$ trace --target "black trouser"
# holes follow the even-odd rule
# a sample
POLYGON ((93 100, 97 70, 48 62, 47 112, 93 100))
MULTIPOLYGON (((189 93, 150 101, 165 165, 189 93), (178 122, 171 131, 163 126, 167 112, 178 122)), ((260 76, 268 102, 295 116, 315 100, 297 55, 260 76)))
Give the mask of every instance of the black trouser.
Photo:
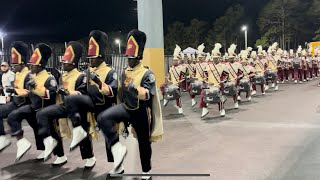
POLYGON ((36 142, 37 150, 44 150, 45 148, 43 143, 43 139, 42 137, 38 135, 38 127, 36 118, 36 114, 37 112, 33 109, 32 109, 31 105, 24 105, 15 110, 12 111, 8 116, 8 123, 10 126, 12 135, 23 135, 22 125, 21 127, 22 120, 26 119, 29 124, 33 129, 36 142))
MULTIPOLYGON (((96 119, 99 114, 106 109, 107 109, 107 107, 95 106, 90 97, 86 95, 72 95, 65 98, 65 103, 68 115, 68 117, 72 122, 74 127, 78 127, 81 123, 88 122, 87 119, 87 112, 93 112, 96 119), (78 119, 74 117, 76 113, 79 113, 81 117, 81 122, 78 122, 78 119)), ((107 142, 105 139, 107 158, 108 162, 114 162, 112 152, 111 154, 111 149, 107 147, 107 142)), ((88 132, 88 129, 84 129, 88 132)))
MULTIPOLYGON (((64 152, 62 139, 59 132, 59 122, 58 122, 60 118, 67 118, 67 112, 64 106, 62 105, 52 105, 43 109, 37 113, 37 118, 39 129, 39 135, 45 138, 51 135, 53 138, 57 140, 57 145, 53 152, 53 154, 59 157, 60 157, 64 156, 64 152)), ((91 158, 95 155, 93 155, 92 143, 89 135, 79 144, 82 159, 86 159, 91 158)), ((87 122, 82 121, 82 122, 81 126, 86 130, 90 129, 89 128, 89 123, 87 122)))
POLYGON ((114 106, 108 109, 101 113, 98 117, 98 124, 101 129, 108 140, 108 145, 110 147, 119 141, 119 137, 117 131, 114 127, 116 123, 119 123, 123 121, 126 123, 128 122, 132 124, 132 126, 137 134, 138 141, 139 145, 140 156, 141 164, 143 172, 149 172, 151 169, 151 156, 152 152, 150 139, 149 122, 148 113, 147 108, 142 107, 137 110, 132 111, 125 109, 121 103, 120 105, 114 106))
POLYGON ((9 114, 14 110, 18 108, 18 106, 13 102, 9 102, 11 103, 5 104, 0 106, 0 136, 5 135, 5 132, 3 119, 8 117, 9 114))

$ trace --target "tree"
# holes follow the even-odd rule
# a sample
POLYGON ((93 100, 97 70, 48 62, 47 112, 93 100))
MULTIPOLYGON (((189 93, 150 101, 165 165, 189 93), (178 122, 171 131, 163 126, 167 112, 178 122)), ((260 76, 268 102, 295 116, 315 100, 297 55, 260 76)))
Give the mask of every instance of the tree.
POLYGON ((192 19, 190 22, 189 26, 185 29, 184 35, 185 43, 186 46, 190 46, 196 48, 201 44, 205 42, 205 36, 207 35, 208 29, 208 24, 207 22, 196 19, 192 19))
POLYGON ((238 37, 239 29, 241 21, 244 17, 244 8, 238 4, 227 9, 223 17, 218 18, 213 25, 213 27, 209 32, 206 39, 207 44, 212 48, 212 47, 216 42, 220 42, 222 44, 226 52, 227 46, 228 45, 234 43, 237 37, 238 37))
POLYGON ((184 35, 185 31, 185 28, 184 23, 180 22, 177 21, 172 24, 168 26, 168 28, 167 32, 165 36, 165 52, 168 54, 172 53, 175 46, 177 44, 181 46, 185 46, 185 38, 189 38, 184 35))
POLYGON ((312 39, 315 41, 320 41, 320 27, 315 33, 315 37, 312 39))
POLYGON ((261 38, 256 40, 255 46, 257 47, 261 45, 264 49, 265 48, 270 44, 268 44, 268 40, 266 36, 265 36, 261 37, 261 38))
POLYGON ((168 26, 168 28, 167 32, 165 36, 165 52, 169 54, 171 54, 172 53, 174 49, 176 44, 183 48, 191 47, 196 48, 202 43, 204 42, 208 29, 208 24, 207 22, 196 19, 192 19, 190 22, 189 26, 185 27, 184 23, 180 22, 175 22, 172 24, 168 26))
POLYGON ((302 2, 299 0, 270 0, 268 4, 264 7, 259 16, 257 23, 259 27, 261 35, 266 37, 271 44, 273 40, 274 41, 280 42, 280 48, 287 49, 293 41, 293 38, 296 46, 299 41, 299 37, 309 36, 311 30, 312 33, 313 26, 312 23, 313 21, 310 16, 311 15, 305 12, 308 12, 312 5, 312 1, 306 1, 302 2))

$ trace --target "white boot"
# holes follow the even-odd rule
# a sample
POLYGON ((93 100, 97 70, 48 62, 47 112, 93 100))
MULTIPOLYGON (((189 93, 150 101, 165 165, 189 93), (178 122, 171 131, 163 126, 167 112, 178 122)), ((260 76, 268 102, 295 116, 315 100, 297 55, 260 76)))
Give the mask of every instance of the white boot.
POLYGON ((240 101, 241 101, 241 96, 237 96, 237 100, 240 101))
POLYGON ((180 113, 178 114, 183 114, 183 109, 181 108, 179 108, 178 112, 180 113))
POLYGON ((277 80, 277 83, 279 83, 279 80, 277 80))
POLYGON ((193 97, 192 102, 192 107, 194 107, 197 103, 194 99, 193 97))
POLYGON ((31 143, 25 138, 23 138, 17 141, 17 150, 16 161, 19 161, 27 151, 31 148, 31 143))
POLYGON ((67 163, 67 157, 65 156, 61 156, 63 157, 57 157, 57 158, 52 164, 52 166, 59 166, 59 167, 67 163))
POLYGON ((209 114, 209 110, 206 108, 202 108, 202 113, 201 118, 203 118, 209 114))
POLYGON ((169 101, 165 99, 164 98, 163 105, 164 107, 167 106, 167 105, 169 101))
POLYGON ((306 82, 306 79, 304 79, 303 82, 306 82))
POLYGON ((87 137, 87 132, 80 126, 73 128, 73 136, 72 141, 70 147, 71 152, 73 150, 78 146, 81 141, 87 137))
POLYGON ((280 82, 283 84, 284 84, 284 81, 280 82))
POLYGON ((45 155, 45 151, 43 150, 41 150, 39 155, 37 156, 36 160, 42 161, 43 160, 44 160, 45 155))
POLYGON ((239 106, 238 102, 235 102, 234 104, 234 108, 237 109, 239 108, 239 106))
POLYGON ((299 81, 295 80, 294 83, 297 83, 299 81))
POLYGON ((57 145, 57 140, 55 139, 51 136, 48 137, 43 140, 45 148, 44 155, 44 160, 46 161, 49 156, 50 156, 54 149, 57 145))
POLYGON ((250 95, 256 95, 256 91, 255 90, 251 92, 253 93, 250 95))
POLYGON ((279 90, 278 89, 278 85, 275 86, 275 91, 279 90))
POLYGON ((7 139, 5 135, 1 136, 0 137, 0 153, 2 151, 9 146, 10 146, 11 142, 9 139, 7 139))
POLYGON ((110 175, 119 174, 124 174, 124 166, 121 164, 119 168, 115 169, 114 168, 108 173, 109 177, 110 175))
POLYGON ((225 116, 225 110, 224 109, 220 111, 220 116, 223 117, 225 116))
POLYGON ((152 177, 147 175, 150 174, 151 174, 151 170, 148 172, 143 172, 142 180, 148 180, 152 177))
POLYGON ((122 163, 126 155, 127 151, 126 147, 124 146, 119 142, 118 142, 112 146, 111 149, 112 154, 114 158, 114 169, 118 169, 119 167, 122 163))
POLYGON ((269 88, 269 86, 267 85, 265 85, 265 90, 266 92, 269 88))
POLYGON ((95 166, 96 162, 96 158, 94 157, 87 159, 86 160, 85 168, 91 168, 95 166))
POLYGON ((262 95, 265 95, 267 93, 263 92, 262 95))
POLYGON ((274 88, 275 87, 275 83, 272 83, 271 87, 274 88))
POLYGON ((302 84, 302 81, 299 81, 300 84, 302 84))
POLYGON ((251 101, 251 96, 249 96, 248 99, 248 101, 251 101))

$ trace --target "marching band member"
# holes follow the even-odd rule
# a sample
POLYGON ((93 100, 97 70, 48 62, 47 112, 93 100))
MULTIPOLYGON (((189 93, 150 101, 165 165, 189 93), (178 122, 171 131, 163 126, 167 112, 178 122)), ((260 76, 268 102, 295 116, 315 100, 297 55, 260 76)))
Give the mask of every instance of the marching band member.
POLYGON ((318 65, 319 61, 318 63, 319 56, 318 58, 319 52, 319 51, 317 48, 314 53, 314 56, 312 60, 312 65, 314 74, 316 79, 319 77, 319 67, 318 65))
MULTIPOLYGON (((258 58, 254 58, 253 56, 253 63, 252 63, 255 70, 255 74, 258 76, 263 78, 264 79, 265 70, 264 60, 265 62, 264 55, 265 57, 264 52, 262 48, 262 46, 258 46, 258 58)), ((263 95, 265 95, 265 85, 263 82, 261 85, 260 83, 261 89, 262 96, 263 95)), ((256 93, 256 86, 255 81, 252 86, 253 90, 252 95, 255 95, 256 93)))
POLYGON ((308 50, 308 54, 306 60, 308 65, 308 69, 307 69, 309 76, 309 80, 313 80, 313 73, 314 75, 313 68, 313 62, 312 58, 313 60, 312 53, 312 48, 311 46, 308 50))
POLYGON ((285 59, 283 55, 284 55, 284 51, 280 48, 279 48, 276 53, 275 57, 274 57, 277 63, 277 83, 282 82, 280 83, 284 83, 284 69, 285 59))
MULTIPOLYGON (((168 82, 170 85, 174 85, 178 87, 179 87, 178 90, 181 95, 181 85, 183 80, 181 76, 182 71, 182 66, 178 64, 179 59, 181 59, 181 55, 180 53, 181 49, 177 44, 176 47, 174 51, 173 58, 172 66, 170 67, 169 72, 166 79, 167 80, 167 84, 161 86, 161 90, 164 97, 165 96, 165 92, 164 91, 165 85, 168 85, 168 82)), ((182 104, 181 100, 181 96, 178 96, 176 100, 176 104, 178 108, 179 106, 178 112, 179 114, 183 114, 182 104)), ((167 105, 169 101, 170 100, 164 99, 164 106, 168 106, 167 105)))
MULTIPOLYGON (((70 95, 80 95, 86 93, 86 76, 77 69, 79 61, 82 55, 82 50, 83 48, 80 43, 75 41, 68 42, 67 48, 64 55, 61 60, 63 64, 63 70, 65 71, 60 78, 59 86, 57 91, 60 96, 58 104, 52 105, 45 108, 41 110, 37 113, 37 118, 39 129, 39 135, 44 137, 45 152, 44 159, 47 160, 48 156, 52 153, 57 156, 57 159, 53 162, 52 166, 61 166, 67 163, 67 158, 64 153, 62 138, 56 127, 62 124, 61 120, 62 121, 67 121, 67 117, 68 113, 63 102, 64 98, 70 95), (60 123, 58 121, 59 119, 60 123)), ((92 144, 91 140, 87 138, 80 143, 80 148, 82 159, 86 161, 85 168, 89 168, 93 167, 95 163, 95 159, 93 153, 92 144)), ((88 125, 83 125, 83 126, 88 128, 88 125)))
MULTIPOLYGON (((273 77, 275 73, 276 78, 272 77, 271 81, 272 85, 272 87, 275 87, 275 91, 279 90, 278 89, 277 78, 277 67, 276 65, 277 63, 274 57, 277 50, 278 42, 274 43, 273 44, 271 47, 271 53, 268 49, 269 53, 267 57, 266 70, 267 74, 266 75, 268 78, 268 71, 273 77)), ((267 79, 266 86, 265 90, 269 89, 268 83, 268 79, 266 78, 267 79)))
MULTIPOLYGON (((199 81, 203 83, 206 77, 206 68, 205 55, 206 55, 203 51, 205 48, 204 44, 201 44, 198 48, 198 61, 195 65, 195 70, 196 72, 194 78, 199 81)), ((191 88, 191 84, 188 89, 190 96, 192 100, 192 106, 193 108, 196 104, 197 103, 194 98, 195 98, 195 96, 192 92, 191 88)))
POLYGON ((303 47, 299 46, 297 52, 297 56, 294 60, 293 62, 294 70, 294 75, 295 83, 297 83, 299 77, 299 83, 302 83, 302 77, 303 79, 302 74, 303 74, 302 63, 302 58, 301 54, 302 52, 302 48, 303 47))
POLYGON ((5 137, 5 131, 4 126, 3 119, 8 117, 9 114, 20 107, 25 105, 30 104, 30 100, 28 96, 27 83, 30 79, 30 72, 27 66, 28 46, 24 42, 18 41, 14 41, 11 46, 11 64, 14 68, 15 75, 16 73, 14 84, 14 88, 10 88, 6 90, 8 94, 9 93, 14 94, 13 101, 6 104, 0 106, 0 152, 11 144, 10 140, 5 137))
POLYGON ((282 79, 280 79, 282 84, 286 81, 287 81, 288 77, 287 66, 289 60, 288 59, 288 52, 285 50, 284 50, 281 56, 282 63, 282 67, 283 73, 282 79))
MULTIPOLYGON (((214 48, 212 51, 212 59, 210 58, 206 68, 208 75, 206 79, 206 83, 210 86, 207 88, 211 87, 215 87, 219 89, 221 89, 221 82, 228 77, 227 76, 227 71, 228 71, 226 67, 223 63, 220 63, 220 61, 221 55, 220 50, 222 46, 220 43, 216 43, 214 48)), ((200 107, 202 110, 201 118, 203 118, 209 114, 209 111, 207 107, 208 105, 204 101, 204 90, 202 90, 200 98, 200 107)), ((224 98, 221 98, 219 103, 218 104, 220 115, 221 117, 225 116, 224 102, 224 98)))
POLYGON ((41 151, 40 155, 35 159, 44 161, 44 152, 45 148, 43 142, 43 138, 38 135, 38 127, 36 119, 36 113, 40 110, 48 106, 55 104, 56 100, 56 95, 57 83, 54 77, 46 71, 45 67, 51 55, 51 48, 45 44, 41 43, 36 46, 33 54, 28 63, 31 65, 31 70, 33 77, 28 81, 27 86, 31 103, 30 105, 21 106, 13 111, 8 115, 8 123, 11 129, 11 135, 17 137, 17 152, 16 161, 20 160, 23 155, 31 148, 31 143, 23 136, 24 132, 21 125, 22 120, 26 119, 31 127, 33 128, 34 134, 36 141, 37 150, 41 151))
MULTIPOLYGON (((241 66, 240 66, 242 70, 240 70, 242 74, 242 78, 241 78, 239 83, 240 89, 238 93, 238 97, 237 100, 240 101, 241 101, 241 92, 243 92, 243 89, 246 93, 246 99, 247 97, 248 101, 251 101, 251 95, 252 95, 251 91, 252 89, 251 84, 252 78, 255 74, 254 68, 250 65, 252 60, 248 58, 249 54, 249 50, 245 50, 240 54, 241 62, 241 66)), ((256 56, 256 52, 252 50, 251 57, 255 57, 256 56)))
POLYGON ((285 77, 286 81, 289 81, 289 76, 291 72, 292 74, 292 80, 294 80, 293 64, 293 60, 295 56, 294 53, 293 49, 290 49, 289 54, 289 56, 287 51, 287 54, 286 56, 288 56, 287 60, 285 67, 285 77))
POLYGON ((138 140, 142 170, 145 175, 141 179, 150 179, 149 174, 151 170, 151 153, 152 155, 151 143, 161 139, 163 135, 162 115, 159 98, 157 91, 155 76, 151 70, 143 66, 141 62, 146 41, 146 37, 145 33, 138 30, 132 30, 128 35, 128 41, 127 45, 126 56, 128 59, 128 66, 123 73, 121 77, 119 91, 119 99, 121 103, 106 110, 99 115, 98 120, 98 124, 105 136, 108 144, 111 149, 114 159, 114 169, 118 169, 121 165, 127 152, 126 147, 119 142, 119 135, 114 127, 115 123, 126 122, 132 124, 132 128, 134 128, 138 140))
MULTIPOLYGON (((228 70, 229 75, 228 78, 228 82, 232 84, 237 87, 238 83, 238 78, 239 66, 241 65, 238 61, 237 54, 235 53, 236 47, 235 43, 234 45, 233 43, 228 49, 228 55, 229 53, 228 62, 225 62, 225 64, 228 70)), ((235 95, 231 96, 233 97, 234 104, 234 108, 237 109, 239 108, 238 100, 237 99, 237 95, 238 93, 236 91, 235 95)), ((223 86, 223 89, 225 89, 225 86, 223 86)))
POLYGON ((195 75, 195 64, 193 63, 193 59, 191 55, 192 54, 187 54, 188 62, 187 60, 186 69, 186 78, 187 80, 186 87, 189 87, 191 78, 192 77, 195 75))
MULTIPOLYGON (((71 95, 65 97, 65 105, 68 113, 68 117, 72 122, 73 127, 72 134, 72 139, 70 149, 72 151, 89 140, 94 139, 97 135, 95 129, 96 123, 95 119, 105 110, 115 105, 117 101, 116 96, 117 96, 118 78, 116 71, 105 63, 107 45, 108 41, 108 37, 106 33, 98 30, 94 30, 90 32, 89 37, 88 58, 90 67, 87 68, 86 75, 87 91, 88 95, 71 95), (89 116, 93 114, 95 116, 89 116)), ((89 168, 93 167, 97 160, 89 153, 90 156, 86 156, 87 158, 85 166, 89 168)), ((114 159, 112 155, 111 150, 106 142, 106 150, 108 162, 114 162, 114 159)), ((119 167, 115 173, 123 173, 124 169, 121 165, 119 167)))
POLYGON ((307 57, 307 53, 305 49, 303 49, 301 54, 302 56, 301 58, 302 60, 303 77, 303 82, 305 82, 309 80, 308 75, 307 77, 308 71, 308 66, 307 57))
POLYGON ((252 51, 250 55, 250 58, 246 64, 245 69, 248 74, 251 84, 251 95, 249 100, 248 98, 249 102, 251 100, 251 96, 256 94, 256 90, 253 89, 254 81, 254 76, 256 75, 256 71, 254 66, 256 61, 257 56, 257 52, 256 51, 252 51))
POLYGON ((185 63, 184 58, 185 60, 185 55, 181 50, 180 54, 179 59, 180 57, 179 66, 181 70, 180 76, 181 80, 180 87, 181 91, 186 92, 187 90, 187 79, 186 75, 187 71, 187 63, 185 63))

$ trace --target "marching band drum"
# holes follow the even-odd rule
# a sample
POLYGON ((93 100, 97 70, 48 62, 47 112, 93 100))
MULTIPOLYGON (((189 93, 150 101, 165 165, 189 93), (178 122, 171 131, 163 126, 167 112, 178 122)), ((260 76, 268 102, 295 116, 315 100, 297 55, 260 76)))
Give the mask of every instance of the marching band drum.
POLYGON ((164 94, 163 98, 169 101, 171 100, 175 100, 181 97, 181 93, 179 89, 179 86, 175 84, 169 83, 164 85, 163 84, 164 94))

